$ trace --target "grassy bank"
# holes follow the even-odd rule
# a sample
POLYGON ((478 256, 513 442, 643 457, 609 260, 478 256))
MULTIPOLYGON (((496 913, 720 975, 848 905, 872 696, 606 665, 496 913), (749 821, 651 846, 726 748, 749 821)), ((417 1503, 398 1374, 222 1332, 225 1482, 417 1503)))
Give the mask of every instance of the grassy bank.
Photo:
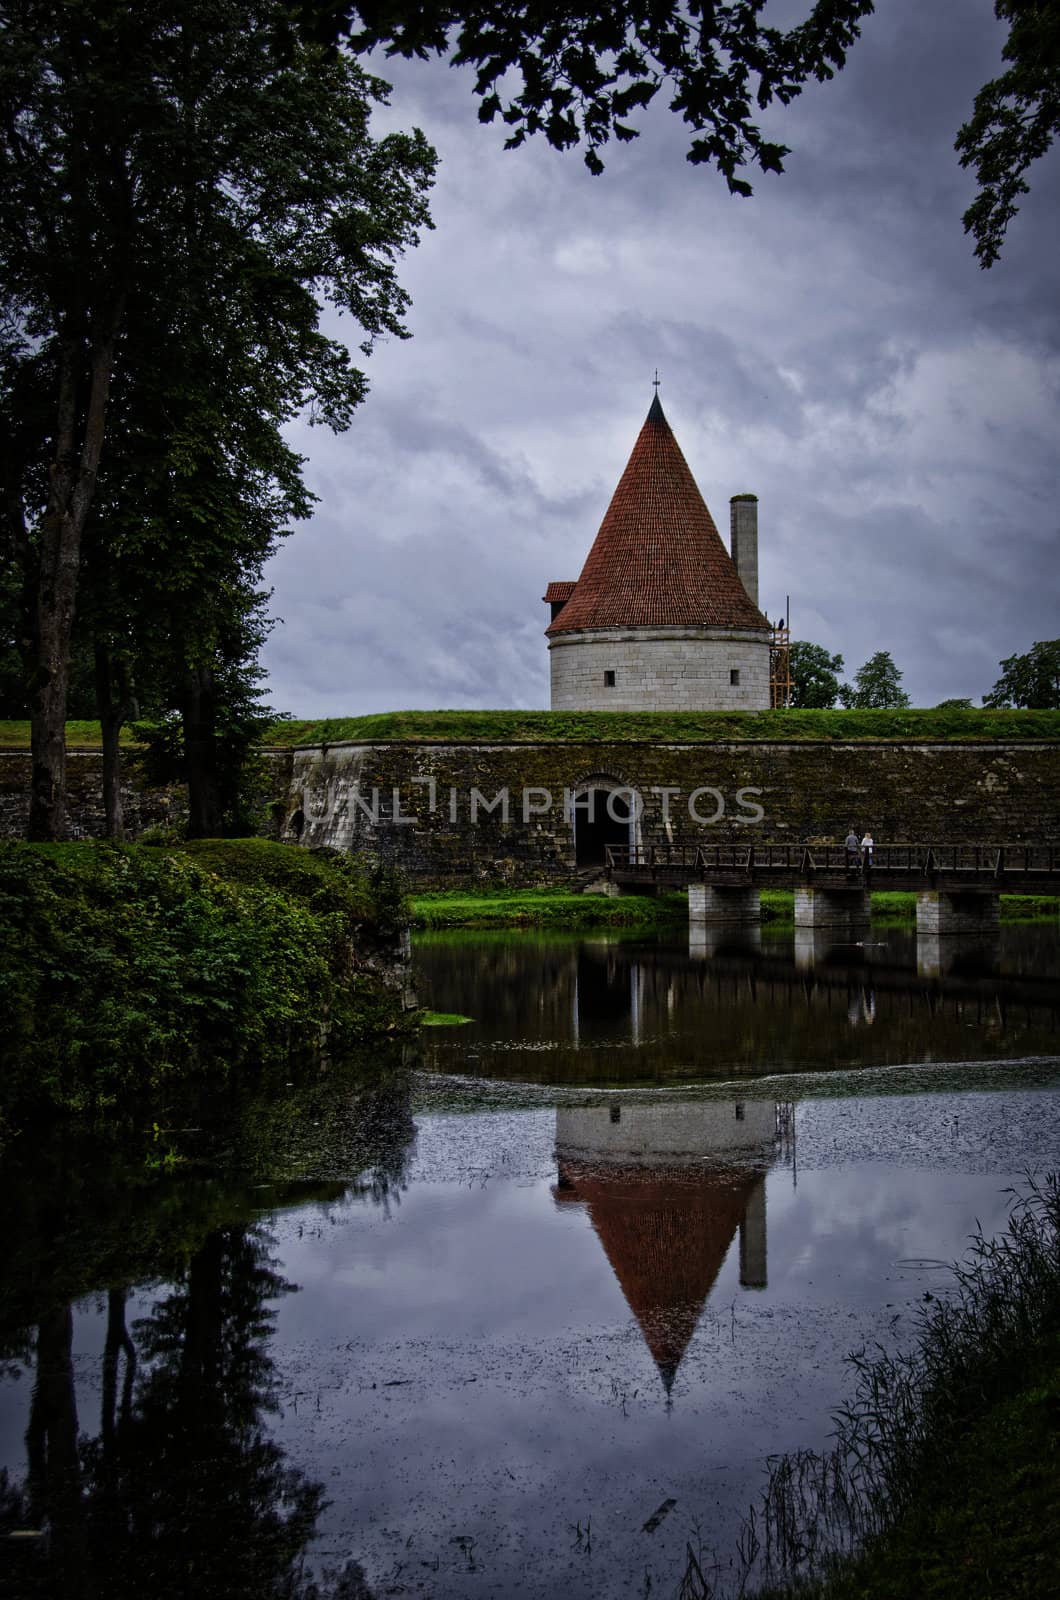
POLYGON ((614 926, 655 927, 676 921, 687 921, 687 898, 678 892, 659 896, 630 895, 613 898, 602 895, 588 895, 547 888, 530 890, 490 891, 442 891, 412 896, 412 925, 416 929, 534 927, 581 928, 614 926))
POLYGON ((0 846, 0 975, 8 1018, 0 1053, 0 1123, 10 1129, 41 1113, 109 1109, 182 1079, 259 1071, 310 1055, 324 1043, 334 1053, 399 1026, 398 1001, 380 980, 372 961, 391 943, 402 910, 390 884, 370 877, 347 861, 251 839, 165 847, 86 844, 0 846))
MULTIPOLYGON (((269 746, 284 746, 342 742, 498 742, 503 743, 647 741, 664 743, 749 741, 981 741, 1060 740, 1060 710, 788 710, 741 712, 567 712, 507 710, 400 711, 341 718, 278 721, 265 738, 269 746)), ((98 722, 68 722, 67 744, 91 748, 101 744, 98 722)), ((29 749, 29 722, 0 722, 0 748, 29 749)), ((130 743, 133 735, 125 729, 123 739, 130 743)))
MULTIPOLYGON (((687 899, 684 894, 603 896, 571 893, 558 888, 523 890, 441 891, 416 894, 412 899, 412 924, 416 929, 534 927, 586 927, 619 926, 653 928, 687 920, 687 899)), ((1060 913, 1060 897, 1001 896, 1001 917, 1009 921, 1053 919, 1060 913)), ((881 891, 872 895, 873 921, 907 926, 916 922, 916 894, 881 891)), ((764 890, 761 896, 762 922, 785 924, 794 922, 794 897, 792 891, 764 890)))
POLYGON ((859 1359, 859 1385, 851 1406, 837 1417, 837 1444, 831 1455, 786 1457, 775 1463, 759 1526, 764 1549, 785 1581, 758 1592, 762 1600, 813 1596, 820 1600, 1038 1600, 1060 1592, 1056 1556, 1060 1519, 1060 1192, 1055 1174, 1040 1185, 1030 1184, 1016 1205, 1006 1234, 996 1241, 978 1237, 967 1260, 957 1270, 953 1294, 925 1304, 914 1348, 904 1356, 883 1353, 859 1359), (837 1560, 828 1548, 845 1544, 860 1552, 837 1560))
MULTIPOLYGON (((1060 915, 1060 896, 1001 895, 1000 900, 1001 921, 1051 920, 1060 915)), ((917 895, 913 892, 882 891, 871 893, 873 922, 915 923, 917 895)))
POLYGON ((932 741, 1060 739, 1060 711, 1001 711, 981 710, 946 710, 687 712, 432 711, 407 711, 313 721, 285 721, 274 725, 268 741, 279 745, 344 741, 388 742, 409 741, 533 743, 547 741, 655 742, 666 743, 729 741, 841 741, 845 740, 932 741))

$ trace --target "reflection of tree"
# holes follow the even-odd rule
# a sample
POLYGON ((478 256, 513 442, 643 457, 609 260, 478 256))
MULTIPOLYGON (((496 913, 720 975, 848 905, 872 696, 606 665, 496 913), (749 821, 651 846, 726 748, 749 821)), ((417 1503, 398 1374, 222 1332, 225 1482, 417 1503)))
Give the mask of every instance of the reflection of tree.
POLYGON ((99 1436, 78 1442, 70 1307, 51 1313, 38 1327, 37 1376, 27 1434, 28 1475, 21 1492, 0 1483, 0 1525, 48 1529, 48 1540, 26 1544, 22 1593, 121 1599, 193 1595, 228 1600, 371 1600, 359 1568, 352 1564, 320 1586, 303 1570, 303 1555, 323 1505, 323 1488, 286 1463, 281 1448, 267 1436, 262 1419, 275 1408, 275 1376, 267 1347, 275 1315, 269 1303, 292 1289, 274 1269, 262 1228, 232 1225, 212 1233, 167 1294, 133 1327, 137 1352, 127 1326, 125 1292, 109 1295, 99 1436))
POLYGON ((37 1371, 26 1438, 27 1454, 27 1513, 33 1524, 48 1518, 52 1532, 51 1554, 56 1566, 68 1574, 65 1593, 76 1597, 84 1592, 86 1537, 78 1455, 78 1425, 72 1349, 74 1325, 69 1305, 52 1311, 37 1326, 37 1371))
POLYGON ((291 1288, 272 1269, 261 1230, 233 1226, 215 1231, 192 1259, 184 1277, 135 1328, 142 1358, 148 1364, 130 1417, 116 1429, 113 1472, 101 1451, 95 1486, 113 1503, 130 1535, 116 1594, 185 1594, 197 1589, 228 1596, 284 1596, 295 1592, 294 1570, 322 1505, 322 1489, 285 1466, 281 1450, 262 1432, 261 1415, 273 1408, 273 1367, 266 1348, 275 1314, 266 1304, 291 1288))
MULTIPOLYGON (((0 1377, 36 1368, 27 1435, 27 1474, 20 1484, 0 1470, 0 1597, 100 1600, 194 1595, 197 1600, 372 1600, 356 1562, 315 1582, 303 1569, 303 1554, 323 1504, 323 1488, 289 1467, 264 1425, 275 1404, 275 1378, 268 1348, 275 1315, 269 1303, 292 1289, 275 1271, 265 1232, 252 1220, 263 1207, 330 1203, 349 1193, 387 1207, 401 1195, 413 1133, 409 1076, 388 1059, 369 1083, 339 1072, 217 1108, 193 1152, 201 1170, 234 1173, 227 1179, 188 1177, 172 1185, 145 1181, 141 1142, 74 1140, 65 1129, 8 1154, 0 1178, 0 1210, 9 1226, 5 1297, 0 1310, 0 1377), (73 1353, 73 1303, 92 1291, 106 1294, 106 1330, 101 1362, 98 1436, 80 1434, 73 1353), (127 1283, 170 1281, 147 1316, 131 1323, 127 1283), (14 1565, 14 1585, 6 1583, 4 1560, 14 1565)), ((174 1129, 200 1119, 172 1114, 174 1129)))

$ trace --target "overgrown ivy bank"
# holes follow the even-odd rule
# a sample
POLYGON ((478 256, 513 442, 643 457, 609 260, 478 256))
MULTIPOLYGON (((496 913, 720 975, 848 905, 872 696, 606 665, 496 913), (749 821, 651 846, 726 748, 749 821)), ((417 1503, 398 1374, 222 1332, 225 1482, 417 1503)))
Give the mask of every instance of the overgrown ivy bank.
POLYGON ((255 838, 174 845, 7 844, 0 847, 0 975, 7 1018, 0 1049, 0 1139, 40 1114, 108 1111, 187 1079, 258 1073, 326 1051, 334 1053, 403 1028, 400 993, 383 980, 407 914, 399 889, 385 873, 339 857, 310 853, 255 838))

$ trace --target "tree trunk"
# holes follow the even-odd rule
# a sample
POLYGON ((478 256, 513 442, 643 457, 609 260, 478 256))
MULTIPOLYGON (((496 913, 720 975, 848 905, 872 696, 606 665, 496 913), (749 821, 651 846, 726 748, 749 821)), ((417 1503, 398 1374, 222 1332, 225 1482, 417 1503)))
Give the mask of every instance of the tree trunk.
POLYGON ((80 400, 84 340, 75 332, 65 332, 61 343, 56 448, 49 475, 49 497, 40 535, 40 564, 36 614, 36 670, 31 712, 31 800, 28 836, 31 840, 60 840, 66 833, 66 767, 65 728, 70 645, 75 609, 82 534, 95 489, 121 306, 115 306, 108 333, 92 343, 83 421, 80 400))
POLYGON ((108 1290, 108 1314, 102 1368, 101 1403, 101 1435, 104 1459, 108 1466, 113 1464, 118 1409, 117 1386, 119 1359, 124 1352, 125 1358, 125 1370, 120 1413, 123 1420, 127 1419, 131 1406, 132 1388, 136 1365, 136 1352, 126 1324, 127 1289, 113 1289, 108 1290))
POLYGON ((72 1350, 73 1322, 71 1306, 65 1305, 48 1313, 37 1329, 37 1370, 26 1437, 31 1502, 37 1522, 47 1520, 51 1530, 51 1556, 65 1594, 73 1596, 83 1592, 86 1570, 86 1542, 78 1450, 78 1424, 72 1350))
POLYGON ((124 822, 121 787, 120 732, 128 717, 135 714, 128 670, 125 662, 113 656, 104 644, 97 644, 95 648, 95 679, 97 711, 101 726, 103 758, 103 793, 105 813, 105 837, 119 842, 124 839, 124 822))
POLYGON ((185 682, 181 703, 189 803, 188 838, 216 837, 221 832, 222 810, 216 758, 216 698, 212 668, 200 666, 189 669, 185 682))

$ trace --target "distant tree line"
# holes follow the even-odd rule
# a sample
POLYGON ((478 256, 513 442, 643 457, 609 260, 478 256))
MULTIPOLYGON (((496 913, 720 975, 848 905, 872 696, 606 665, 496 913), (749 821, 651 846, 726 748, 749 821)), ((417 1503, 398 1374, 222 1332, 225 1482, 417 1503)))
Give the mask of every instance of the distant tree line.
MULTIPOLYGON (((911 701, 901 686, 902 673, 888 651, 877 651, 854 675, 852 684, 841 682, 839 675, 844 669, 844 657, 808 641, 793 641, 790 651, 793 708, 826 709, 839 705, 849 709, 905 708, 911 701)), ((1030 651, 1001 660, 1002 674, 990 692, 981 698, 984 708, 1060 709, 1060 640, 1036 642, 1030 651)), ((955 697, 942 701, 936 709, 973 709, 971 697, 955 697)))

